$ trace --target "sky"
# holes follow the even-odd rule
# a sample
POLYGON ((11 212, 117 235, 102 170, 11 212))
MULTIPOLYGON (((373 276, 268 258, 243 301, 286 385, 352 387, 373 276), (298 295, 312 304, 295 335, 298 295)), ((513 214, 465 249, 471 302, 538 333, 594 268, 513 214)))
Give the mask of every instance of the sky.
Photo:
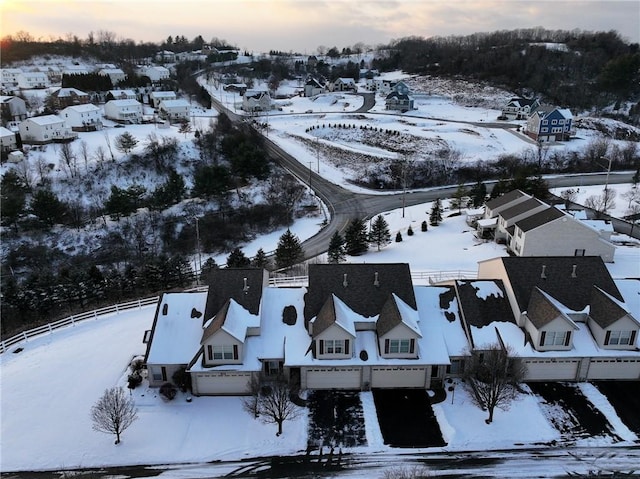
POLYGON ((2 36, 24 31, 44 40, 63 38, 69 33, 85 39, 89 32, 108 31, 115 33, 116 37, 144 41, 160 42, 169 36, 184 35, 190 40, 201 34, 206 41, 217 38, 253 53, 275 50, 314 54, 319 46, 344 48, 359 43, 369 46, 385 44, 392 40, 412 36, 424 37, 458 35, 543 26, 548 29, 596 31, 617 30, 623 38, 631 42, 640 42, 640 3, 636 0, 587 1, 579 0, 543 0, 536 2, 516 0, 237 0, 67 0, 0 0, 2 36))

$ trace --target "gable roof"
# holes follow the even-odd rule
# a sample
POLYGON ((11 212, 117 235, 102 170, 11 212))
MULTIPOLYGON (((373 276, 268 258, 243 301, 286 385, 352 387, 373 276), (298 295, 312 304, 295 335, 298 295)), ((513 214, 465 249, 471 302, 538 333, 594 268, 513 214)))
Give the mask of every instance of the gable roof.
POLYGON ((228 299, 212 320, 208 322, 205 326, 200 343, 202 344, 210 337, 218 331, 223 330, 240 342, 245 342, 248 327, 259 327, 259 317, 252 314, 232 299, 228 299))
POLYGON ((545 204, 539 200, 535 198, 531 197, 513 206, 508 208, 498 214, 505 220, 508 220, 527 212, 545 204))
POLYGON ((265 270, 257 268, 227 268, 212 270, 207 276, 207 283, 209 288, 205 316, 205 320, 209 319, 221 309, 228 299, 232 299, 245 308, 252 314, 258 314, 262 297, 263 288, 266 284, 267 280, 267 274, 265 270))
POLYGON ((416 309, 416 304, 411 276, 408 263, 400 263, 377 264, 373 263, 361 264, 313 264, 309 265, 309 286, 305 298, 304 318, 307 321, 316 316, 330 295, 334 294, 344 302, 351 309, 362 316, 369 317, 378 315, 390 294, 394 293, 403 301, 412 308, 416 309))
POLYGON ((592 292, 589 315, 601 328, 605 329, 613 324, 628 314, 637 324, 639 322, 630 313, 626 308, 625 304, 610 295, 596 286, 594 286, 592 292))
POLYGON ((382 336, 390 331, 400 324, 403 324, 413 331, 418 337, 422 337, 418 323, 419 319, 418 312, 406 304, 396 294, 391 294, 383 306, 376 323, 376 329, 378 336, 382 336))
POLYGON ((58 98, 74 96, 88 96, 88 94, 87 93, 82 91, 75 88, 67 87, 63 87, 52 93, 51 95, 58 98))
POLYGON ((515 319, 506 294, 503 282, 500 280, 458 280, 454 284, 460 310, 461 316, 469 326, 482 327, 487 326, 495 321, 504 322, 515 323, 515 319))
POLYGON ((516 98, 512 98, 507 104, 507 106, 511 106, 511 105, 519 107, 531 106, 535 104, 535 103, 539 103, 537 99, 516 98))
POLYGON ((145 362, 160 364, 188 364, 192 358, 194 353, 199 347, 202 330, 202 317, 206 302, 206 292, 189 292, 185 293, 164 293, 160 299, 155 315, 150 338, 145 356, 145 362))
POLYGON ((316 337, 331 326, 336 324, 353 337, 357 336, 354 323, 354 313, 338 298, 332 294, 327 300, 316 317, 313 323, 313 337, 316 337))
POLYGON ((62 112, 69 110, 74 111, 79 113, 86 112, 90 112, 101 111, 101 109, 93 104, 89 103, 88 104, 74 105, 69 106, 62 110, 62 112))
POLYGON ((574 311, 582 311, 589 304, 592 286, 595 285, 614 297, 623 300, 603 261, 600 256, 550 256, 548 257, 502 257, 494 259, 503 264, 520 311, 527 309, 534 288, 538 287, 567 307, 574 311))
POLYGON ((557 208, 553 207, 550 207, 526 218, 520 220, 515 223, 524 233, 562 217, 569 217, 557 208))
POLYGON ((490 200, 486 203, 486 207, 492 210, 498 207, 503 206, 519 198, 525 197, 529 197, 531 196, 525 193, 520 190, 513 190, 500 196, 490 200))
POLYGON ((574 329, 578 329, 577 325, 567 316, 567 310, 563 305, 536 286, 531 295, 527 311, 527 316, 536 329, 540 329, 555 319, 561 317, 571 324, 574 329))
POLYGON ((28 118, 28 119, 24 121, 30 121, 40 126, 56 124, 60 123, 64 123, 63 119, 56 115, 43 115, 45 116, 40 116, 28 118))

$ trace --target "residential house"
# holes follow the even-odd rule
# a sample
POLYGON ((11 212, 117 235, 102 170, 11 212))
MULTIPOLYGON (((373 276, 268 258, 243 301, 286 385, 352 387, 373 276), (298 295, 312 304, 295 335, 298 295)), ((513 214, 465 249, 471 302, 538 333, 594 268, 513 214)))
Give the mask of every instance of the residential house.
POLYGON ((337 78, 334 82, 330 84, 331 91, 338 91, 342 92, 344 91, 353 92, 357 91, 357 87, 354 79, 350 78, 340 77, 342 78, 337 78))
POLYGON ((17 145, 16 136, 14 132, 4 127, 0 126, 0 151, 4 152, 8 152, 16 149, 17 145))
POLYGON ((104 105, 105 117, 120 123, 136 124, 142 122, 143 109, 142 104, 135 100, 128 99, 124 100, 110 100, 104 105))
POLYGON ((183 99, 175 99, 173 100, 162 100, 158 106, 158 110, 161 118, 167 119, 172 122, 178 122, 188 120, 190 115, 191 107, 188 101, 183 99))
POLYGON ((158 108, 161 101, 172 100, 176 100, 177 98, 175 91, 154 91, 149 94, 149 101, 150 105, 154 108, 158 108))
POLYGON ((60 84, 62 77, 62 73, 59 67, 55 65, 44 65, 46 66, 37 67, 36 70, 46 74, 48 78, 50 83, 55 84, 60 84))
POLYGON ((413 98, 408 95, 393 91, 388 94, 385 100, 385 110, 391 110, 405 112, 414 109, 414 102, 413 98))
POLYGON ((92 131, 96 131, 102 129, 102 110, 98 107, 92 104, 81 104, 77 105, 71 105, 60 111, 59 116, 65 120, 66 124, 70 126, 73 131, 81 131, 85 132, 92 131))
POLYGON ((103 68, 98 71, 98 74, 104 76, 108 76, 110 79, 113 85, 117 85, 120 82, 125 80, 127 76, 123 70, 119 68, 103 68))
POLYGON ((503 241, 508 245, 514 232, 514 224, 518 221, 533 215, 548 208, 550 206, 535 198, 531 197, 506 209, 502 210, 498 214, 497 226, 495 232, 495 237, 496 241, 503 241))
POLYGON ((269 92, 265 90, 246 90, 243 96, 243 101, 242 108, 244 111, 253 113, 258 112, 269 111, 271 108, 271 98, 269 92))
POLYGON ((318 80, 314 78, 310 77, 306 82, 304 88, 304 97, 313 97, 323 93, 326 91, 325 86, 318 80))
POLYGON ((516 120, 526 119, 541 106, 538 99, 528 99, 519 97, 510 99, 502 109, 502 118, 507 119, 518 119, 516 120))
POLYGON ((164 51, 157 52, 155 56, 156 61, 163 63, 175 63, 176 59, 176 56, 174 52, 166 50, 162 50, 164 51))
POLYGON ((554 207, 546 207, 545 209, 516 222, 508 243, 510 251, 519 256, 600 256, 604 262, 614 262, 615 246, 608 241, 609 231, 594 228, 588 224, 569 215, 554 207))
POLYGON ((0 109, 3 122, 8 119, 8 122, 18 122, 27 118, 26 102, 22 98, 15 96, 0 96, 0 109))
POLYGON ((51 94, 53 105, 56 110, 60 110, 73 105, 89 104, 90 99, 88 94, 75 88, 68 88, 64 87, 57 90, 51 94))
POLYGON ((41 72, 35 71, 31 71, 29 72, 23 72, 17 75, 17 86, 21 89, 43 89, 49 87, 49 80, 46 74, 41 72))
POLYGON ((2 85, 9 88, 17 86, 19 77, 23 72, 20 68, 2 68, 0 71, 2 85))
POLYGON ((89 71, 86 66, 78 65, 69 65, 62 71, 62 75, 85 75, 89 73, 89 71))
POLYGON ((137 100, 137 94, 134 90, 128 89, 118 89, 116 90, 109 90, 106 96, 107 101, 112 100, 137 100))
POLYGON ((34 117, 28 118, 20 123, 19 130, 21 139, 24 144, 44 144, 54 142, 70 141, 77 137, 77 133, 72 132, 71 128, 65 123, 64 119, 56 115, 46 115, 44 116, 34 117))
POLYGON ((571 135, 573 117, 570 111, 566 109, 553 108, 546 110, 536 110, 528 119, 525 132, 531 138, 541 143, 553 141, 565 141, 569 139, 571 135))
POLYGON ((139 72, 141 76, 146 76, 150 79, 152 83, 157 83, 163 80, 169 79, 170 75, 170 71, 166 67, 160 66, 146 66, 141 68, 139 72))

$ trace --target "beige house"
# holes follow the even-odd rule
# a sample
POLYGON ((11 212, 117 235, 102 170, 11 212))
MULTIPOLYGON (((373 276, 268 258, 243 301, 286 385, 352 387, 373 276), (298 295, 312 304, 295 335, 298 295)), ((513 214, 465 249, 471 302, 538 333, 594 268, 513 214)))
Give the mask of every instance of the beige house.
POLYGON ((92 104, 82 104, 69 106, 61 111, 58 115, 71 127, 73 131, 94 131, 102 129, 102 110, 98 107, 92 104))
POLYGON ((502 210, 498 213, 497 226, 495 232, 495 237, 496 241, 503 240, 508 244, 514 231, 514 224, 518 221, 533 215, 548 208, 548 205, 535 198, 531 197, 524 200, 506 209, 502 210))
POLYGON ((181 99, 175 99, 173 100, 162 100, 159 104, 158 109, 160 117, 170 120, 172 122, 177 122, 190 119, 191 107, 188 101, 181 99))
POLYGON ((70 141, 77 138, 77 134, 72 131, 70 126, 65 123, 64 119, 56 115, 47 115, 43 116, 29 118, 21 122, 19 126, 19 131, 23 144, 44 144, 53 142, 70 141))
POLYGON ((105 117, 120 123, 135 124, 141 123, 142 120, 143 110, 142 104, 135 100, 128 99, 126 100, 111 100, 106 103, 104 107, 105 117))

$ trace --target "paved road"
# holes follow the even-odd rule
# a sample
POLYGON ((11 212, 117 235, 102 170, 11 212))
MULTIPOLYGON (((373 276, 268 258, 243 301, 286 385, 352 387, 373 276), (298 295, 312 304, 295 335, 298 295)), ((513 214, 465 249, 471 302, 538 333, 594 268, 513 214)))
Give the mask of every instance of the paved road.
MULTIPOLYGON (((301 163, 269 138, 263 135, 265 146, 271 158, 301 181, 309 186, 326 206, 330 216, 330 221, 320 232, 302 243, 305 259, 310 259, 327 251, 331 236, 337 231, 343 234, 350 221, 355 218, 367 220, 381 213, 402 207, 404 201, 406 207, 433 201, 438 198, 450 197, 457 189, 458 185, 384 194, 366 194, 353 192, 334 184, 313 171, 310 165, 301 163)), ((550 175, 544 177, 551 188, 559 187, 582 186, 604 184, 607 173, 575 175, 550 175)), ((243 122, 246 118, 227 109, 223 104, 212 98, 212 105, 219 111, 226 113, 233 122, 243 122)), ((633 173, 610 174, 609 184, 630 182, 633 173)), ((509 128, 513 126, 502 123, 478 123, 479 125, 490 128, 509 128)), ((365 100, 362 110, 370 108, 375 100, 372 94, 364 94, 365 100)), ((485 182, 490 190, 494 182, 489 181, 485 182)))

